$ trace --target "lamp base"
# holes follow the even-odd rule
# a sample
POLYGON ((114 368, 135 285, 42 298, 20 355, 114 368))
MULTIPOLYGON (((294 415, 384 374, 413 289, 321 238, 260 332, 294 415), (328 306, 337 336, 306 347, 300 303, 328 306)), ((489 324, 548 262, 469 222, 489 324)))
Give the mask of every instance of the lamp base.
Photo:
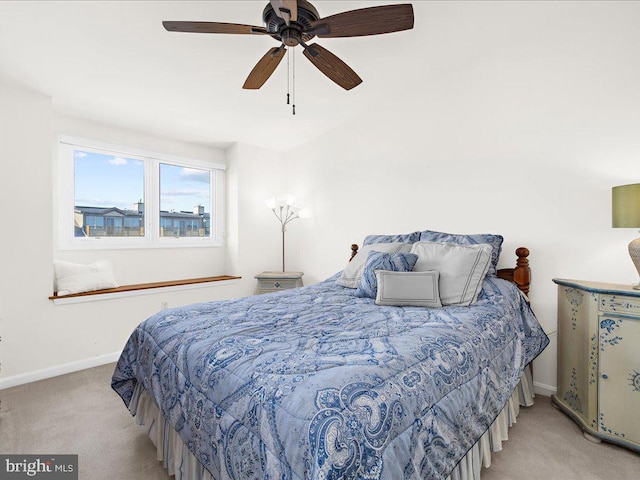
MULTIPOLYGON (((628 249, 631 258, 638 272, 640 277, 640 238, 637 238, 629 243, 628 249)), ((638 285, 633 285, 633 289, 640 290, 640 284, 636 284, 638 285)))
POLYGON ((636 284, 632 285, 632 288, 636 290, 640 290, 640 284, 636 284))

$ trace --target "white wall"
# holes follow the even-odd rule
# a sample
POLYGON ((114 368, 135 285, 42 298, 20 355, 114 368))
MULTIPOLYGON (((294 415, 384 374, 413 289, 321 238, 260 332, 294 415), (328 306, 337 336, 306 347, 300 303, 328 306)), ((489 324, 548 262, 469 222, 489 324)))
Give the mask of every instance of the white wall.
POLYGON ((227 269, 243 277, 240 294, 244 295, 253 293, 256 286, 255 275, 263 271, 280 271, 281 249, 280 224, 265 204, 266 199, 283 192, 284 184, 284 162, 278 152, 243 144, 236 144, 227 151, 227 169, 228 200, 227 223, 228 236, 227 269))
POLYGON ((256 283, 252 275, 278 266, 279 238, 278 224, 264 205, 264 199, 273 194, 267 188, 281 189, 282 181, 282 162, 274 152, 244 145, 236 145, 227 152, 212 147, 185 143, 90 121, 55 115, 51 99, 43 95, 0 84, 0 213, 3 220, 0 238, 0 326, 2 334, 0 345, 0 388, 112 360, 137 324, 160 309, 165 302, 171 307, 197 302, 226 299, 251 294, 256 283), (56 162, 58 134, 77 136, 110 143, 220 163, 229 163, 230 176, 228 209, 232 216, 230 224, 239 227, 229 234, 225 247, 139 250, 61 251, 56 248, 56 162), (243 276, 242 280, 230 285, 223 285, 66 305, 55 305, 48 298, 53 292, 53 258, 85 263, 104 257, 111 258, 117 282, 125 284, 229 274, 243 276))
MULTIPOLYGON (((399 233, 428 229, 459 233, 499 233, 506 237, 500 266, 515 266, 514 248, 526 245, 531 251, 533 307, 547 333, 556 331, 556 290, 552 277, 631 283, 639 280, 626 251, 626 244, 638 234, 630 229, 611 229, 610 208, 611 186, 640 181, 640 61, 639 2, 427 2, 415 5, 417 22, 427 23, 429 34, 415 46, 415 64, 403 66, 398 72, 394 95, 380 98, 357 123, 349 123, 289 154, 289 189, 309 197, 315 215, 290 233, 302 246, 291 268, 303 270, 307 281, 320 281, 344 267, 351 243, 360 243, 368 233, 399 233)), ((535 364, 535 378, 540 392, 555 388, 556 342, 553 334, 551 344, 535 364)))
POLYGON ((56 323, 51 321, 49 315, 51 310, 47 298, 52 292, 52 238, 51 231, 52 219, 51 200, 52 192, 51 171, 52 106, 50 98, 40 95, 0 85, 0 217, 2 221, 0 228, 0 326, 2 332, 0 346, 1 376, 10 375, 22 369, 33 369, 44 364, 34 358, 39 354, 33 350, 42 345, 46 351, 45 355, 52 350, 64 350, 56 323))

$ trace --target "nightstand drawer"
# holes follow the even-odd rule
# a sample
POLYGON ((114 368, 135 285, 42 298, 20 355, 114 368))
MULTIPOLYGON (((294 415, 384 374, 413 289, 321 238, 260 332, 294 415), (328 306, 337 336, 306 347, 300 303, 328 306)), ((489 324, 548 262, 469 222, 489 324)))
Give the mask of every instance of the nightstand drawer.
POLYGON ((302 277, 304 272, 263 272, 255 276, 258 281, 256 292, 257 294, 269 293, 301 287, 303 286, 302 277))
POLYGON ((620 313, 632 314, 636 315, 640 314, 640 298, 611 294, 600 294, 599 310, 603 312, 620 313))
POLYGON ((273 291, 296 288, 296 280, 259 280, 259 286, 260 290, 273 290, 273 291))

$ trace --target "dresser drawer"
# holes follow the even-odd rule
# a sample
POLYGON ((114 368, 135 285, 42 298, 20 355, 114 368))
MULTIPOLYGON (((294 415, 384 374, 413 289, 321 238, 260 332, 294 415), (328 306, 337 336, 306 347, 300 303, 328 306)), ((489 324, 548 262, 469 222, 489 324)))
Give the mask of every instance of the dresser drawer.
POLYGON ((599 310, 603 312, 617 313, 622 314, 640 315, 640 298, 635 297, 631 297, 613 294, 600 294, 599 310))

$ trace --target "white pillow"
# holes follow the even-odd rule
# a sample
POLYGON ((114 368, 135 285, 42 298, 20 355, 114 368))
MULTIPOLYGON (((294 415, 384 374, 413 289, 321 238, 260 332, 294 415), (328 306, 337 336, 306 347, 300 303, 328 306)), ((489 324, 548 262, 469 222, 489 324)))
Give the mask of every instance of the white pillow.
POLYGON ((436 271, 440 272, 439 288, 442 305, 458 305, 467 306, 475 302, 482 288, 482 283, 487 273, 490 264, 492 248, 490 244, 462 245, 450 243, 444 243, 420 241, 413 244, 411 252, 419 256, 413 271, 436 271))
POLYGON ((439 292, 439 272, 435 271, 411 272, 401 272, 382 270, 376 270, 377 286, 377 294, 375 302, 377 305, 400 306, 437 307, 442 307, 439 292))
POLYGON ((59 296, 118 287, 113 274, 111 262, 107 259, 95 261, 89 265, 72 263, 58 260, 54 260, 54 267, 56 279, 56 285, 57 295, 59 296))
POLYGON ((364 269, 369 251, 375 251, 387 253, 408 253, 411 249, 411 244, 396 242, 394 243, 379 243, 362 246, 358 253, 347 265, 340 276, 336 281, 337 284, 348 288, 358 288, 364 269))

